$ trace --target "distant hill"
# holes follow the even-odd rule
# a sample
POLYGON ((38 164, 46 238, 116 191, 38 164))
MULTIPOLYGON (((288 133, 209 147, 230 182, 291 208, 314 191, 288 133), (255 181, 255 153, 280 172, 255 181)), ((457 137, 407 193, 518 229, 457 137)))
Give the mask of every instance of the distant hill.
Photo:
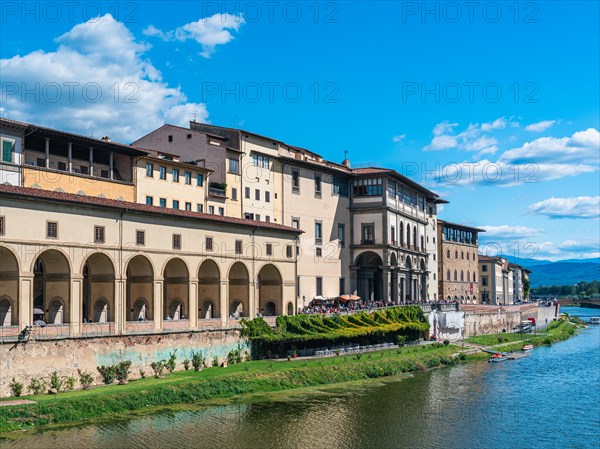
POLYGON ((527 258, 518 259, 508 256, 502 256, 513 262, 525 267, 532 271, 530 278, 532 287, 542 286, 563 285, 573 285, 579 282, 584 281, 588 282, 596 280, 600 280, 600 258, 582 259, 571 259, 558 261, 554 262, 546 260, 526 259, 527 258))

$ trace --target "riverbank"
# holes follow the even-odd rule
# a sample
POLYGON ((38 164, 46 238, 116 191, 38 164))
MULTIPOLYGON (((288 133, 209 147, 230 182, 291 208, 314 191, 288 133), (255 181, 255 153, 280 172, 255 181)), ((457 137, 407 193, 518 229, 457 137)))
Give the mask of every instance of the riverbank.
MULTIPOLYGON (((95 419, 126 417, 133 412, 172 405, 198 403, 202 401, 231 398, 243 395, 281 391, 391 376, 469 361, 488 359, 488 354, 481 352, 466 354, 460 352, 460 347, 452 345, 433 344, 387 350, 370 353, 308 360, 274 361, 250 361, 228 366, 227 368, 213 367, 197 372, 192 370, 176 372, 164 378, 147 378, 133 381, 125 385, 112 385, 83 390, 64 392, 54 395, 27 396, 34 404, 0 407, 0 434, 25 430, 82 424, 95 419)), ((525 343, 537 346, 563 340, 575 334, 576 324, 561 320, 548 329, 548 334, 514 344, 515 349, 503 344, 502 351, 517 350, 525 343)))
POLYGON ((192 370, 173 373, 162 379, 152 378, 140 379, 124 385, 113 385, 78 391, 62 392, 57 395, 46 395, 28 396, 36 404, 0 407, 0 433, 4 433, 55 425, 68 425, 82 423, 91 419, 128 413, 137 410, 168 405, 190 403, 220 398, 227 398, 250 393, 262 393, 396 375, 446 365, 451 365, 464 361, 481 359, 481 354, 458 356, 461 348, 451 345, 425 345, 388 350, 361 355, 332 357, 320 359, 283 362, 265 361, 252 361, 231 365, 226 368, 214 367, 197 372, 192 370))

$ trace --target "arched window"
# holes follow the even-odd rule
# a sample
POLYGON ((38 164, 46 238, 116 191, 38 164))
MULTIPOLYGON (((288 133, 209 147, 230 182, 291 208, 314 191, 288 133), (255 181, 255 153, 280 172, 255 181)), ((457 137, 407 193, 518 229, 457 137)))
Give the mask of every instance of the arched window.
POLYGON ((467 281, 470 282, 470 276, 471 278, 470 273, 470 272, 467 271, 467 281))
POLYGON ((448 248, 447 253, 447 258, 450 259, 451 255, 450 256, 450 251, 448 248))
POLYGON ((447 281, 450 281, 451 279, 451 274, 450 270, 447 270, 447 281))
POLYGON ((410 237, 410 226, 411 225, 407 224, 406 229, 406 242, 409 247, 411 242, 410 237))
POLYGON ((458 252, 456 249, 455 254, 455 258, 458 259, 458 252))
POLYGON ((404 225, 402 221, 400 224, 400 233, 399 231, 400 237, 400 244, 403 245, 404 243, 404 225))
POLYGON ((476 273, 474 270, 473 275, 473 282, 476 282, 476 273))
POLYGON ((459 280, 457 278, 457 272, 458 271, 454 270, 454 281, 455 281, 459 280))
POLYGON ((464 259, 464 251, 461 251, 461 259, 465 260, 464 259))
POLYGON ((467 260, 469 260, 469 254, 467 251, 466 256, 467 260))
POLYGON ((463 282, 464 282, 464 273, 461 269, 460 277, 460 281, 463 282))

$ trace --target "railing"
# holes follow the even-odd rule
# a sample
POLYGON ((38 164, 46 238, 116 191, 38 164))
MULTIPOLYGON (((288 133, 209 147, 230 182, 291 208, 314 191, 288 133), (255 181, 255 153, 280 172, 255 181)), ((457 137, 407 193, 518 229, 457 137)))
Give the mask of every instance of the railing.
POLYGON ((188 319, 184 319, 180 320, 164 320, 163 323, 163 330, 167 331, 172 330, 176 331, 181 330, 189 330, 190 328, 190 324, 188 319))
POLYGON ((64 338, 70 335, 70 324, 51 324, 53 325, 39 326, 33 326, 32 331, 33 337, 37 340, 64 338))
POLYGON ((105 322, 103 323, 83 323, 81 329, 81 335, 86 337, 107 335, 111 335, 115 334, 115 322, 105 322))
POLYGON ((140 333, 150 333, 154 332, 154 321, 128 321, 125 328, 126 332, 131 334, 140 333))
POLYGON ((226 196, 226 190, 213 187, 209 187, 208 192, 209 195, 218 197, 225 198, 226 196))

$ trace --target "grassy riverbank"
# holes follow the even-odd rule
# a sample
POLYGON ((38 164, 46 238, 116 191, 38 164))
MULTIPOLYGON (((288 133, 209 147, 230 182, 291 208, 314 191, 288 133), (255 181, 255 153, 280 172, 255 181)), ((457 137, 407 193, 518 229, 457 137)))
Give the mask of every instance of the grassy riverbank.
MULTIPOLYGON (((550 345, 554 343, 566 340, 575 335, 577 328, 583 326, 577 318, 569 318, 562 320, 554 321, 549 325, 544 334, 533 335, 531 334, 524 334, 521 341, 510 344, 504 344, 493 346, 492 349, 496 349, 504 352, 517 351, 521 349, 523 345, 528 345, 530 344, 536 347, 544 345, 550 345)), ((513 334, 517 336, 521 334, 513 334)))
POLYGON ((355 356, 343 356, 311 360, 273 361, 252 361, 221 368, 217 367, 205 369, 201 372, 187 371, 176 372, 161 379, 151 378, 141 379, 125 385, 114 385, 78 391, 62 392, 57 395, 28 396, 35 404, 0 407, 0 434, 9 432, 52 425, 75 424, 94 419, 167 405, 191 403, 218 398, 228 398, 243 394, 271 392, 297 388, 331 384, 393 375, 458 363, 469 358, 480 359, 477 355, 465 357, 451 357, 461 349, 455 346, 424 345, 383 351, 355 356))

